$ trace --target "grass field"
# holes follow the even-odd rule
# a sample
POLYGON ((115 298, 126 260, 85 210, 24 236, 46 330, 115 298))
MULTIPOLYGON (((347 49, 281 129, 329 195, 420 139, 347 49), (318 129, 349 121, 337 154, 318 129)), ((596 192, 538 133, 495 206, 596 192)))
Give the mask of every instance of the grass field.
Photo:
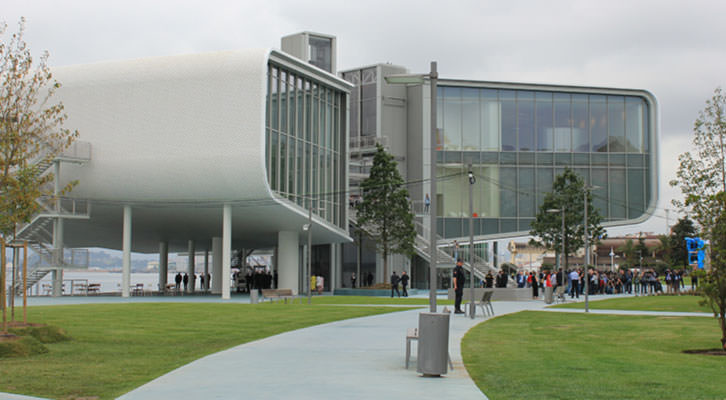
POLYGON ((726 399, 726 357, 683 354, 681 350, 719 348, 720 330, 713 319, 700 317, 659 317, 592 315, 544 312, 522 312, 495 318, 472 329, 463 340, 462 351, 467 370, 481 390, 491 399, 726 399))
POLYGON ((141 303, 137 304, 100 304, 71 306, 29 307, 28 319, 65 328, 71 337, 71 341, 47 345, 49 353, 28 358, 0 359, 0 391, 54 398, 69 398, 97 396, 102 399, 116 397, 180 366, 206 355, 241 344, 283 332, 333 321, 400 310, 400 308, 370 307, 313 307, 296 305, 270 304, 257 305, 201 303, 141 303))
MULTIPOLYGON (((702 297, 689 295, 683 295, 681 296, 654 296, 615 298, 590 302, 588 306, 592 309, 611 310, 633 310, 656 311, 689 312, 712 312, 710 308, 698 304, 702 297)), ((554 308, 565 308, 584 309, 584 302, 579 302, 552 306, 554 308)))

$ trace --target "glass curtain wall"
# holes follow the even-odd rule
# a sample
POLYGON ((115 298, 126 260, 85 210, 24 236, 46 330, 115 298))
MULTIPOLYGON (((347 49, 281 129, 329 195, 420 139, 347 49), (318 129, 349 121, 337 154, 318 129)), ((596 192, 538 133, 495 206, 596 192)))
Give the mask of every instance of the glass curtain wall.
POLYGON ((603 188, 593 192, 594 204, 607 222, 634 219, 643 215, 649 202, 649 113, 647 100, 637 96, 571 93, 559 91, 498 89, 441 85, 439 89, 438 106, 438 142, 437 167, 439 180, 439 230, 448 238, 468 236, 468 164, 472 163, 477 180, 474 190, 475 235, 522 231, 528 231, 545 194, 550 191, 555 177, 569 167, 582 176, 586 182, 603 188))
POLYGON ((345 133, 345 93, 324 84, 298 72, 270 63, 268 69, 266 128, 266 160, 268 184, 275 193, 306 209, 312 205, 313 213, 339 227, 346 227, 346 221, 342 221, 341 194, 345 186, 344 175, 340 173, 346 161, 342 158, 345 153, 341 148, 345 133))

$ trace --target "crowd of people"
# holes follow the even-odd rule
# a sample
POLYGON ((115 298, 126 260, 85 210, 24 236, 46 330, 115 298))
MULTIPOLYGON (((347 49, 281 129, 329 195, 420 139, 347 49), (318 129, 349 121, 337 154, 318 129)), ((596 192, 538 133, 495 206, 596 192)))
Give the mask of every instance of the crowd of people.
MULTIPOLYGON (((527 272, 519 271, 513 278, 518 288, 533 288, 533 298, 538 298, 539 290, 545 287, 557 287, 565 284, 565 292, 572 297, 578 297, 584 294, 586 285, 589 294, 650 294, 663 293, 664 289, 658 272, 653 269, 646 269, 642 271, 623 269, 616 271, 603 271, 589 268, 586 277, 584 268, 574 268, 565 273, 562 268, 556 273, 547 270, 539 272, 531 271, 527 272)), ((665 293, 679 294, 685 288, 684 279, 685 271, 680 269, 667 269, 664 273, 665 293)), ((692 277, 692 290, 696 287, 697 281, 696 277, 692 277)))

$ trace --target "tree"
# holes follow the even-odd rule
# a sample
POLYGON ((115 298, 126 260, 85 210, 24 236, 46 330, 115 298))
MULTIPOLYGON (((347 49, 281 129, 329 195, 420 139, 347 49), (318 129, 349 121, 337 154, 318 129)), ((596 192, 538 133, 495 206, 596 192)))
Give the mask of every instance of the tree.
POLYGON ((412 213, 409 206, 409 197, 408 192, 404 187, 404 182, 397 168, 397 164, 392 155, 388 154, 381 145, 377 145, 377 151, 374 158, 369 177, 362 181, 363 199, 357 206, 357 216, 358 224, 366 230, 375 241, 383 256, 384 268, 384 283, 388 278, 388 254, 398 254, 413 255, 413 246, 416 235, 412 213))
POLYGON ((638 263, 640 267, 648 267, 647 258, 650 251, 647 246, 644 239, 641 235, 638 239, 638 243, 635 247, 635 251, 638 256, 638 263))
POLYGON ((17 225, 26 222, 41 208, 36 201, 39 197, 52 194, 52 190, 43 186, 54 179, 52 174, 41 174, 36 165, 43 160, 51 161, 68 148, 78 136, 78 132, 63 128, 63 123, 67 119, 62 102, 53 103, 52 99, 60 85, 54 78, 47 64, 49 55, 47 51, 35 62, 23 38, 25 27, 25 19, 21 18, 18 31, 5 40, 7 24, 0 24, 0 103, 0 234, 5 240, 13 233, 17 225))
POLYGON ((694 237, 698 236, 698 232, 692 220, 687 217, 683 217, 671 228, 670 241, 671 249, 670 254, 673 267, 674 266, 688 267, 688 252, 685 240, 686 237, 694 237))
MULTIPOLYGON (((25 18, 20 18, 18 31, 6 39, 7 23, 0 23, 0 241, 7 243, 14 238, 18 224, 27 222, 41 209, 37 199, 52 194, 52 189, 43 185, 53 181, 53 174, 43 174, 38 165, 45 161, 51 161, 68 148, 78 136, 78 132, 63 128, 63 124, 67 117, 61 102, 54 103, 52 99, 60 85, 53 77, 47 64, 48 52, 44 52, 36 63, 23 38, 25 29, 25 18)), ((4 322, 5 304, 5 265, 0 267, 0 294, 4 322)), ((71 183, 65 189, 70 190, 71 183)))
POLYGON ((535 219, 532 224, 530 234, 533 238, 529 243, 559 252, 564 239, 565 269, 569 266, 567 257, 575 250, 584 246, 584 210, 583 203, 587 189, 588 221, 588 235, 591 243, 596 243, 604 234, 604 230, 601 225, 602 218, 597 210, 592 205, 592 195, 589 189, 585 188, 584 180, 571 169, 567 167, 564 172, 555 178, 552 191, 545 195, 543 203, 540 207, 535 219), (554 209, 565 211, 565 221, 564 238, 562 234, 561 212, 547 212, 554 209))
POLYGON ((701 302, 702 305, 708 305, 714 313, 714 317, 718 319, 722 334, 721 342, 723 351, 726 352, 726 192, 722 192, 717 196, 717 200, 721 203, 721 215, 717 216, 715 220, 715 224, 711 231, 711 244, 710 248, 711 256, 711 265, 709 270, 704 273, 699 273, 699 291, 704 298, 701 302))
POLYGON ((689 152, 679 155, 680 163, 676 179, 669 183, 673 186, 679 186, 686 200, 682 201, 673 200, 673 203, 683 211, 689 212, 701 228, 703 237, 711 241, 710 251, 711 263, 709 270, 699 280, 700 293, 704 298, 701 304, 709 304, 719 322, 722 331, 721 346, 726 352, 726 95, 717 87, 694 123, 694 138, 695 156, 689 152))
POLYGON ((716 198, 718 193, 726 191, 726 96, 720 87, 715 90, 711 99, 707 100, 705 109, 700 112, 694 124, 694 134, 693 145, 695 149, 695 154, 688 152, 682 153, 679 157, 679 167, 676 175, 677 179, 671 181, 670 186, 679 186, 684 197, 683 201, 675 199, 671 202, 682 211, 688 212, 703 229, 706 236, 709 234, 708 229, 714 226, 715 218, 720 215, 719 205, 716 198))
POLYGON ((632 239, 628 239, 624 244, 616 249, 616 251, 621 252, 623 256, 625 267, 630 268, 634 268, 638 267, 638 253, 635 245, 632 239))

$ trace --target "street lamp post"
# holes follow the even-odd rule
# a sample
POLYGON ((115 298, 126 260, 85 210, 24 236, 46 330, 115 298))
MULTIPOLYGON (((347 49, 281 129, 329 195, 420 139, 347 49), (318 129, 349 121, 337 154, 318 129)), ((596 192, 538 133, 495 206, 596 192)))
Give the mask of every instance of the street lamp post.
POLYGON ((474 250, 473 233, 473 187, 476 179, 472 171, 472 163, 468 164, 469 169, 468 176, 470 185, 469 186, 469 254, 470 276, 470 286, 471 290, 470 297, 470 316, 473 320, 475 317, 476 309, 474 291, 475 287, 474 280, 475 276, 474 269, 474 263, 473 254, 474 250))
POLYGON ((384 78, 388 84, 423 84, 427 77, 430 83, 430 172, 430 209, 429 218, 430 222, 429 235, 430 266, 429 273, 430 274, 429 281, 430 288, 429 293, 429 298, 430 312, 436 312, 436 290, 437 260, 436 212, 437 208, 436 201, 436 147, 437 141, 436 137, 437 127, 437 84, 438 78, 437 65, 437 61, 432 61, 429 74, 408 74, 390 75, 384 78))

